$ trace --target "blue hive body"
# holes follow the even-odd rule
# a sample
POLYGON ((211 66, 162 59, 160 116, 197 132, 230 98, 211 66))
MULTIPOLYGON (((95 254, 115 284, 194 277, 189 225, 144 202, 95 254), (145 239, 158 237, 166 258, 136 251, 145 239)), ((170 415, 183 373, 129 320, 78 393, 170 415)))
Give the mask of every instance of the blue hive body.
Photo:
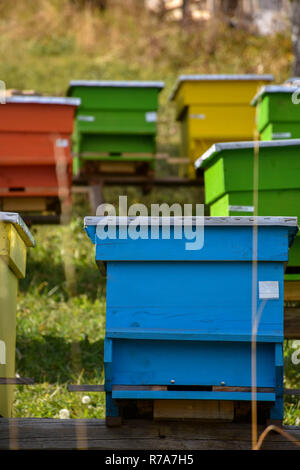
MULTIPOLYGON (((297 231, 297 219, 280 217, 258 217, 255 226, 251 217, 204 218, 204 241, 202 249, 186 250, 186 243, 192 240, 174 238, 174 226, 171 227, 170 239, 163 239, 161 226, 157 238, 122 239, 123 227, 117 230, 115 239, 100 239, 97 235, 97 224, 104 218, 86 217, 85 228, 96 248, 96 262, 105 262, 107 271, 107 292, 105 354, 105 381, 107 416, 119 416, 118 400, 156 400, 167 399, 251 401, 251 343, 253 331, 253 310, 259 318, 257 331, 256 368, 257 401, 270 404, 270 418, 283 419, 283 277, 289 249, 297 231), (214 390, 222 385, 228 388, 224 391, 214 390), (257 255, 252 253, 257 245, 257 255), (228 387, 240 387, 236 391, 228 387)), ((150 233, 150 228, 144 227, 145 233, 150 233)))

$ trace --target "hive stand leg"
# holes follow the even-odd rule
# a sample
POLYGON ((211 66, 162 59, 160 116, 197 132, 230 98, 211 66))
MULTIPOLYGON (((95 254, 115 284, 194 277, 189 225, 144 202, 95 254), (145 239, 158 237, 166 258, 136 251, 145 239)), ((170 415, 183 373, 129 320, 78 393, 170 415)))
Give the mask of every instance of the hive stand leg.
POLYGON ((98 206, 104 202, 103 193, 102 188, 103 190, 103 183, 104 182, 100 181, 96 184, 94 183, 90 186, 89 193, 89 197, 91 209, 93 213, 93 215, 96 215, 98 206))
POLYGON ((104 338, 104 359, 105 379, 106 401, 106 425, 111 427, 114 426, 120 426, 122 423, 122 419, 119 413, 119 408, 116 404, 112 397, 112 367, 113 347, 113 343, 112 339, 104 338))
POLYGON ((270 411, 270 418, 267 423, 269 425, 273 424, 279 426, 283 425, 282 424, 283 414, 283 397, 278 397, 277 395, 276 401, 274 405, 270 411))

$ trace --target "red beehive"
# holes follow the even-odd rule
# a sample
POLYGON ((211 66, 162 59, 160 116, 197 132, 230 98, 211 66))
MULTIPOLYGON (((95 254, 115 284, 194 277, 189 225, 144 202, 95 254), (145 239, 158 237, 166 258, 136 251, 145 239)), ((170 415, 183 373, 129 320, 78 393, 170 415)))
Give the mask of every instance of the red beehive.
POLYGON ((39 96, 27 96, 21 95, 7 98, 5 104, 0 106, 0 201, 2 210, 50 212, 60 213, 62 203, 70 203, 72 175, 71 137, 73 130, 74 117, 76 108, 80 103, 80 99, 39 96))

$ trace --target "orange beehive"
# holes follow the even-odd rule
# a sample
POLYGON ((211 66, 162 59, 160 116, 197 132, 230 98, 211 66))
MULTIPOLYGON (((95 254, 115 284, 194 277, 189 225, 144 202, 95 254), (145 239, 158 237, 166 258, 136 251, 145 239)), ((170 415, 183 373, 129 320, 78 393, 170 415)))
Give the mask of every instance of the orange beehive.
POLYGON ((70 203, 72 176, 71 136, 73 128, 75 109, 80 103, 79 99, 70 98, 31 96, 13 96, 6 99, 6 104, 0 105, 0 202, 2 210, 9 210, 29 212, 59 213, 61 209, 61 202, 70 203))

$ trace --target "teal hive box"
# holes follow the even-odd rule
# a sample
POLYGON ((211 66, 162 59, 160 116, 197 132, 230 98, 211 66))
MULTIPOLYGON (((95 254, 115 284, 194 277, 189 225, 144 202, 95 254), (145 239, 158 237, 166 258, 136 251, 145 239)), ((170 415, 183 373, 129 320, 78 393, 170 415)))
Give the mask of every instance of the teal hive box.
MULTIPOLYGON (((129 218, 124 221, 95 217, 85 217, 85 229, 95 248, 95 260, 98 266, 104 264, 106 271, 106 325, 104 349, 106 416, 109 421, 127 416, 128 410, 138 409, 146 402, 149 413, 155 417, 158 409, 170 402, 177 411, 185 404, 185 413, 195 405, 215 406, 232 405, 232 412, 242 401, 249 412, 252 397, 251 346, 254 334, 257 344, 257 374, 256 378, 258 407, 265 417, 283 420, 283 278, 289 249, 298 230, 296 218, 260 217, 253 222, 253 217, 204 217, 200 228, 204 237, 196 249, 186 249, 192 238, 185 232, 180 238, 172 218, 169 237, 164 237, 161 219, 155 218, 156 237, 151 237, 151 219, 145 218, 141 224, 141 237, 131 238, 128 231, 136 222, 136 218, 129 218), (101 223, 112 229, 112 238, 102 236, 101 223), (253 252, 253 233, 257 233, 257 252, 253 252), (257 266, 257 278, 253 276, 257 266), (259 320, 256 328, 253 320, 259 320)), ((197 231, 194 218, 191 227, 197 231)))

